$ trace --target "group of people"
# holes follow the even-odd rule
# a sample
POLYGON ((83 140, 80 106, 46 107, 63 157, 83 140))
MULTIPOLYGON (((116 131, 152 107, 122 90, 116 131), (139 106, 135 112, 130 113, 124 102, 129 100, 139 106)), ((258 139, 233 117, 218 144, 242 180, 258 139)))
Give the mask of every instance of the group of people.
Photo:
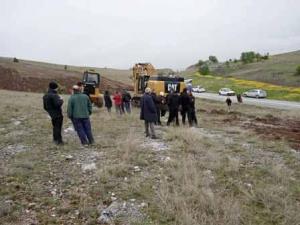
POLYGON ((167 122, 167 127, 174 121, 178 127, 179 125, 179 111, 181 114, 182 120, 182 124, 186 124, 186 117, 190 126, 197 125, 197 120, 195 108, 195 97, 193 96, 191 91, 187 91, 186 87, 180 95, 173 90, 165 97, 162 91, 158 97, 154 91, 152 91, 148 86, 145 90, 145 93, 141 99, 141 106, 140 119, 144 120, 145 126, 145 131, 146 137, 150 137, 154 139, 157 138, 155 133, 154 124, 161 125, 160 117, 165 115, 168 108, 169 112, 169 116, 167 122))
MULTIPOLYGON (((74 85, 73 88, 73 92, 68 102, 67 111, 68 118, 71 120, 80 140, 82 145, 88 145, 94 143, 94 139, 92 133, 90 120, 89 118, 92 113, 92 104, 88 95, 84 93, 82 86, 74 85)), ((48 92, 44 95, 43 100, 43 104, 44 108, 48 113, 51 118, 53 129, 53 142, 58 145, 64 144, 61 133, 63 121, 62 106, 64 102, 62 98, 57 94, 58 84, 55 82, 50 82, 48 92)))
MULTIPOLYGON (((121 115, 126 113, 130 114, 131 112, 131 100, 132 98, 129 92, 128 92, 124 89, 123 88, 123 92, 116 91, 114 95, 113 94, 113 99, 116 111, 117 114, 121 115)), ((111 111, 112 106, 112 102, 109 91, 105 91, 104 95, 105 107, 106 107, 108 112, 110 113, 111 111)))
MULTIPOLYGON (((167 110, 169 110, 169 116, 167 122, 168 127, 174 121, 178 127, 179 125, 179 121, 178 114, 181 113, 182 120, 182 124, 185 124, 187 119, 190 126, 197 125, 197 121, 195 109, 195 99, 191 92, 185 88, 180 95, 172 90, 165 98, 163 91, 158 95, 147 86, 145 93, 141 99, 141 106, 140 119, 145 121, 145 129, 146 137, 156 138, 154 129, 154 125, 162 125, 160 117, 165 116, 167 110)), ((67 110, 67 114, 73 125, 75 130, 77 133, 82 145, 89 145, 94 143, 94 140, 91 127, 90 116, 92 113, 92 104, 88 95, 84 93, 83 86, 77 84, 72 87, 72 94, 68 101, 67 110)), ((48 91, 43 98, 43 104, 44 108, 48 113, 51 118, 53 129, 53 142, 58 145, 64 144, 61 133, 63 122, 62 106, 64 102, 62 98, 58 94, 58 84, 55 82, 50 82, 48 91)), ((110 114, 113 104, 112 99, 113 99, 117 114, 121 115, 125 113, 131 114, 131 102, 132 98, 129 92, 123 90, 122 92, 116 91, 111 100, 111 97, 107 90, 104 95, 105 106, 110 114)))

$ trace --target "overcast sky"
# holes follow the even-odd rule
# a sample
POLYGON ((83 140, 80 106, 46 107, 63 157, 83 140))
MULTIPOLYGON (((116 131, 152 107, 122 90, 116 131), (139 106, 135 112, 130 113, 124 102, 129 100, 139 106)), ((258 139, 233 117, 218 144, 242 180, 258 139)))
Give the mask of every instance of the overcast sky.
POLYGON ((137 62, 150 62, 157 68, 167 67, 175 69, 182 69, 196 62, 200 59, 206 59, 210 55, 215 55, 221 60, 239 57, 242 51, 253 50, 262 53, 270 52, 271 54, 296 50, 300 50, 300 0, 294 0, 0 0, 0 56, 15 57, 56 63, 103 67, 128 68, 137 62))

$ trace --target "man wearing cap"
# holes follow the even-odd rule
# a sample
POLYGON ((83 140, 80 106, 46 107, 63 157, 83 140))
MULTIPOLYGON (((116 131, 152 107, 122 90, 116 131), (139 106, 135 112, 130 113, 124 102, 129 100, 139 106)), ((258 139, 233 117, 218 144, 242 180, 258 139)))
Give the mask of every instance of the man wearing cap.
POLYGON ((91 129, 91 125, 89 117, 92 113, 92 105, 90 100, 88 96, 82 93, 79 86, 74 84, 73 89, 73 94, 70 98, 68 102, 67 112, 68 116, 72 121, 76 131, 80 139, 82 145, 94 144, 94 140, 91 129))
POLYGON ((157 138, 155 134, 154 127, 154 123, 157 122, 157 115, 156 108, 155 104, 151 95, 151 90, 148 86, 145 90, 145 93, 141 99, 141 106, 140 119, 145 121, 145 129, 146 137, 152 136, 151 137, 152 139, 156 139, 157 138), (149 130, 149 126, 150 128, 150 133, 149 130))
POLYGON ((49 87, 48 91, 43 97, 43 106, 44 108, 48 113, 51 118, 52 123, 53 127, 53 140, 55 144, 59 145, 63 144, 62 136, 61 133, 63 121, 63 117, 62 110, 61 108, 63 104, 63 100, 62 99, 57 93, 58 86, 56 82, 53 81, 49 83, 49 87))

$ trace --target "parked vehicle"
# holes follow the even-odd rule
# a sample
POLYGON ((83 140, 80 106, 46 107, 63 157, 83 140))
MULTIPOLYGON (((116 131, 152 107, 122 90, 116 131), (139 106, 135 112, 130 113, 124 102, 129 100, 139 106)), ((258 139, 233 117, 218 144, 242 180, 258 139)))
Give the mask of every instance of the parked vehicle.
POLYGON ((219 91, 219 95, 230 96, 234 96, 235 94, 236 93, 229 88, 221 88, 219 91))
POLYGON ((205 88, 202 87, 198 85, 198 86, 192 88, 192 91, 197 93, 201 93, 206 91, 205 88))
POLYGON ((267 95, 266 91, 259 89, 251 89, 253 90, 249 90, 243 93, 243 96, 247 97, 260 98, 266 98, 267 96, 267 95))

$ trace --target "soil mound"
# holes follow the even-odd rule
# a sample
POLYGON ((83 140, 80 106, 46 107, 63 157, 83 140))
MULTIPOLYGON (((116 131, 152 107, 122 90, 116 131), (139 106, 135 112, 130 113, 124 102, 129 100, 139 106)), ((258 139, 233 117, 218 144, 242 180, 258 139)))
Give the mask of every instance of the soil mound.
MULTIPOLYGON (((30 72, 25 69, 20 71, 18 70, 6 67, 0 65, 0 89, 12 90, 16 91, 37 92, 46 92, 49 82, 53 80, 57 81, 60 85, 63 92, 68 93, 72 86, 81 80, 82 75, 78 72, 70 72, 45 69, 41 74, 41 71, 35 71, 34 68, 30 68, 30 72)), ((111 91, 119 89, 123 89, 132 90, 132 86, 124 84, 120 82, 111 80, 102 76, 101 79, 101 90, 109 90, 111 91)))

